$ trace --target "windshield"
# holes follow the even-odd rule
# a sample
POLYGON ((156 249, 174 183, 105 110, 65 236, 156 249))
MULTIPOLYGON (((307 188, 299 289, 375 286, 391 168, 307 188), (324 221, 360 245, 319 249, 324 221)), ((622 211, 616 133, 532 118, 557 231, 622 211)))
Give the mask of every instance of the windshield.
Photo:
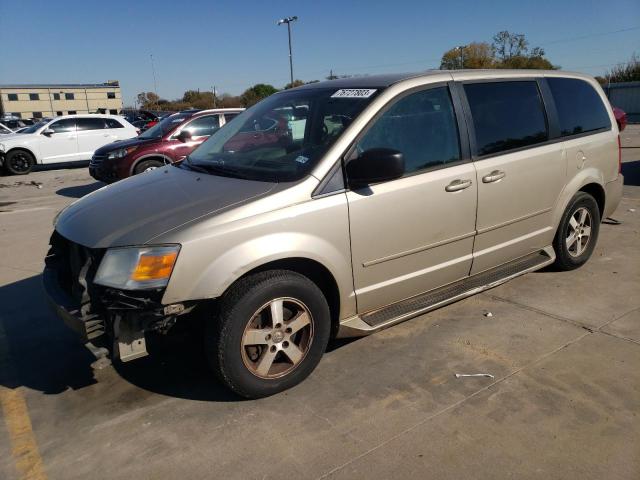
POLYGON ((20 133, 36 133, 37 131, 48 123, 48 121, 42 121, 40 122, 35 124, 21 131, 20 133))
POLYGON ((140 134, 138 138, 147 139, 155 139, 163 137, 167 133, 174 129, 178 125, 182 123, 185 119, 190 117, 192 114, 176 114, 168 117, 158 123, 141 134, 140 134))
POLYGON ((271 96, 239 115, 215 133, 189 156, 183 167, 204 169, 213 174, 234 176, 253 180, 279 182, 298 180, 307 175, 346 128, 380 91, 360 89, 340 90, 333 88, 318 88, 278 93, 271 96))

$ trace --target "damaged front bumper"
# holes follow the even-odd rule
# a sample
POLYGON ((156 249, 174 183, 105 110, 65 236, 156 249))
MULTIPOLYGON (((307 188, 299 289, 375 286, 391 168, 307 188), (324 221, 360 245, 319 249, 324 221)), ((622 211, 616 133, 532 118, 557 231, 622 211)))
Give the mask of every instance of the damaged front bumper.
POLYGON ((182 304, 162 305, 161 301, 163 290, 158 289, 147 291, 125 291, 100 286, 93 283, 93 279, 104 254, 103 250, 87 248, 69 241, 55 232, 51 239, 51 248, 45 260, 46 265, 43 274, 43 283, 50 305, 63 322, 78 334, 83 343, 90 343, 107 348, 111 353, 112 358, 118 358, 124 362, 136 359, 147 355, 145 333, 151 331, 166 333, 175 323, 178 316, 188 312, 195 306, 182 304))

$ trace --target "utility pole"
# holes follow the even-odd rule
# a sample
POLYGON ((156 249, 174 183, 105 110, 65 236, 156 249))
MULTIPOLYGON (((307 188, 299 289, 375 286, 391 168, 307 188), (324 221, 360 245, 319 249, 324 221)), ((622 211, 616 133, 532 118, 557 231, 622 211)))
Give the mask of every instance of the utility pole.
POLYGON ((216 86, 212 86, 213 103, 213 108, 216 108, 216 86))
POLYGON ((288 32, 289 59, 290 67, 290 82, 293 87, 293 79, 292 54, 291 29, 291 22, 298 20, 298 16, 292 16, 290 17, 286 17, 282 19, 278 20, 277 25, 287 24, 288 32))
POLYGON ((158 110, 158 97, 159 99, 157 92, 157 84, 155 68, 153 56, 154 55, 150 54, 151 64, 153 77, 154 87, 154 92, 156 96, 156 110, 158 110))

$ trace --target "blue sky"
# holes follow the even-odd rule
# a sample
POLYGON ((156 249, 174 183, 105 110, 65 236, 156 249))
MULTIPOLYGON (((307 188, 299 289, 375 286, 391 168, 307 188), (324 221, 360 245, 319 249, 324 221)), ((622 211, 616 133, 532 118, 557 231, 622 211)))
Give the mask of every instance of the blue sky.
POLYGON ((544 47, 550 60, 568 70, 576 70, 597 75, 619 62, 627 61, 634 51, 640 54, 640 0, 538 0, 534 1, 462 0, 421 1, 417 0, 369 1, 298 0, 238 1, 189 0, 181 2, 158 0, 63 1, 0 0, 0 83, 78 83, 120 80, 126 105, 131 103, 136 92, 154 90, 150 54, 154 55, 159 95, 169 99, 177 98, 187 89, 209 90, 215 84, 219 92, 240 93, 250 85, 260 82, 283 86, 289 78, 286 26, 275 26, 281 16, 298 15, 299 21, 293 25, 294 76, 303 80, 324 79, 332 68, 337 74, 367 74, 422 70, 438 66, 442 53, 451 47, 475 41, 490 41, 493 34, 503 29, 525 34, 531 45, 544 47), (600 33, 627 30, 609 35, 600 33))

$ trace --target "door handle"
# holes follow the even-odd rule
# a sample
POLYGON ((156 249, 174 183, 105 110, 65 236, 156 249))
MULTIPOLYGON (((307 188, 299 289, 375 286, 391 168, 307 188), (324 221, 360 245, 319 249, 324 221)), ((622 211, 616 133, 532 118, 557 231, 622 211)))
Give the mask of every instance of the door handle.
POLYGON ((456 179, 444 188, 448 192, 455 192, 463 190, 471 186, 473 181, 469 180, 464 180, 456 179))
POLYGON ((497 170, 493 170, 490 174, 486 175, 482 178, 483 183, 491 183, 496 182, 502 179, 506 176, 506 173, 502 171, 497 170))

